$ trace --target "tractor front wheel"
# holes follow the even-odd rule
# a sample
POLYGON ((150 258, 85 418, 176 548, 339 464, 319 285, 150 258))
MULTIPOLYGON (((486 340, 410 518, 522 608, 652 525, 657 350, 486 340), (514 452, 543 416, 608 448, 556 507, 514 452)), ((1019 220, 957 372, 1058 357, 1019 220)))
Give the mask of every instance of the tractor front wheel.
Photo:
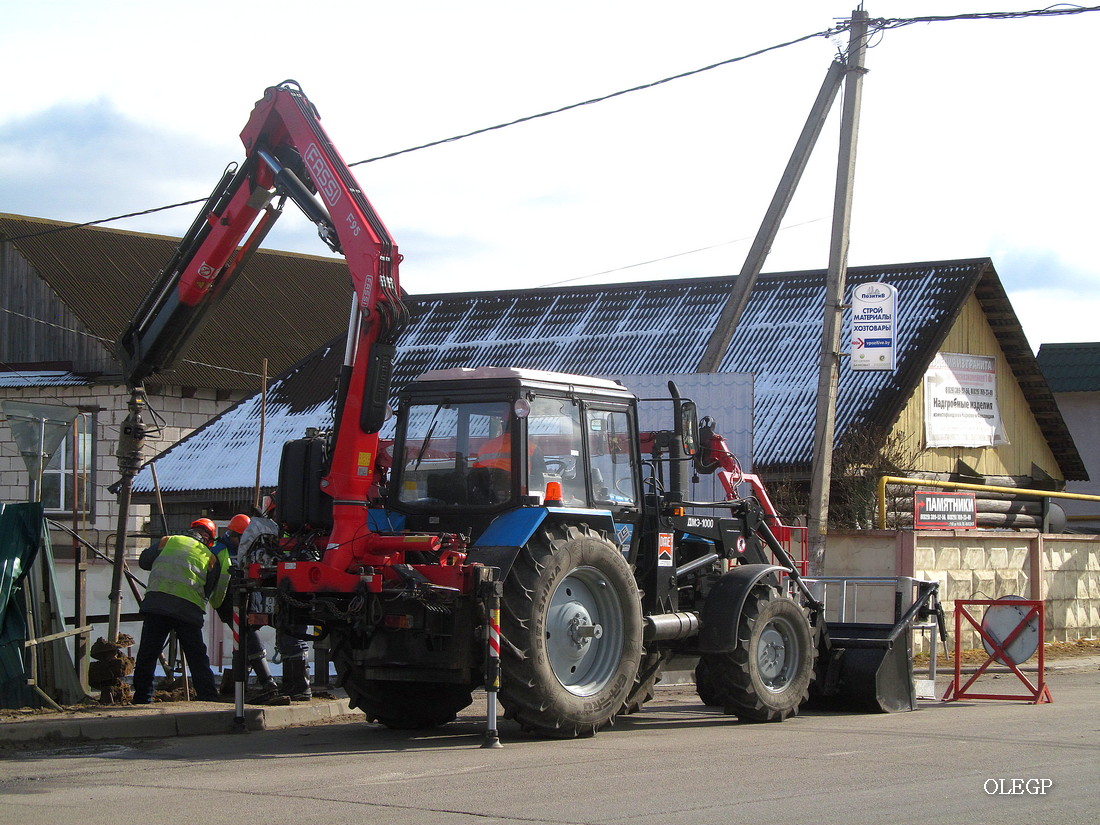
POLYGON ((701 664, 706 675, 708 698, 746 722, 781 721, 796 714, 807 698, 813 675, 816 652, 806 614, 797 602, 780 594, 770 586, 758 585, 752 589, 743 609, 738 626, 736 647, 732 652, 704 654, 701 664))

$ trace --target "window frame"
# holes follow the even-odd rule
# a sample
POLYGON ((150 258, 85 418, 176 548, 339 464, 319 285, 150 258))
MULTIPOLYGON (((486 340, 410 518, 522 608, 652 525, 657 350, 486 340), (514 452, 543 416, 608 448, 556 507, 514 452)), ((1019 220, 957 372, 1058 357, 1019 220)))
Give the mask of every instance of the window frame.
POLYGON ((39 492, 44 512, 54 518, 73 517, 73 504, 72 500, 74 473, 83 478, 81 508, 77 513, 77 519, 94 520, 96 508, 96 477, 97 447, 95 435, 96 429, 96 410, 80 410, 75 420, 80 423, 77 429, 77 436, 83 444, 80 453, 82 457, 75 469, 72 465, 74 431, 71 426, 43 471, 39 492), (51 497, 56 492, 59 503, 47 502, 47 478, 59 477, 61 481, 56 490, 50 490, 51 497))

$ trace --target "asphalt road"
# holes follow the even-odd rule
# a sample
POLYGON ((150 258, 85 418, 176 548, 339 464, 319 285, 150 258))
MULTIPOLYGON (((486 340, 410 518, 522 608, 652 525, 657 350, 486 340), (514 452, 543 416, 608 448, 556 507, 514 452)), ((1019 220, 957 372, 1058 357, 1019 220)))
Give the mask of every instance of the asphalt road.
MULTIPOLYGON (((507 722, 501 723, 502 750, 481 749, 483 725, 475 706, 453 725, 423 735, 394 732, 358 721, 234 735, 200 736, 23 750, 0 757, 0 824, 185 823, 386 823, 390 825, 490 825, 497 823, 604 823, 611 825, 683 825, 792 822, 817 823, 1096 823, 1100 798, 1100 671, 1094 669, 1048 676, 1054 703, 1038 705, 1007 701, 924 702, 917 712, 887 715, 806 714, 781 724, 745 725, 700 704, 690 688, 664 688, 646 710, 587 740, 552 741, 529 738, 507 722)), ((1009 681, 996 681, 987 690, 1015 692, 1009 681)))

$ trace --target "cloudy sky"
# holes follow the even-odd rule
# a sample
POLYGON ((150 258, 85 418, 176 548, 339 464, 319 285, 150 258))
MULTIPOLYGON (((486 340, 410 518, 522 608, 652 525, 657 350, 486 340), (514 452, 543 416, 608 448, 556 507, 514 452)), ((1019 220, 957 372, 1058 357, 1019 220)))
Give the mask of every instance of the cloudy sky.
MULTIPOLYGON (((206 196, 225 164, 242 157, 238 133, 266 87, 294 77, 317 107, 335 144, 351 163, 597 98, 827 31, 857 5, 843 0, 787 0, 783 3, 681 2, 433 2, 192 0, 184 5, 125 0, 44 0, 32 4, 1 0, 0 67, 7 81, 0 113, 0 211, 82 223, 206 196)), ((356 166, 355 173, 405 255, 401 284, 413 294, 734 274, 738 272, 827 68, 848 36, 818 37, 650 88, 466 139, 356 166)), ((1100 279, 1096 94, 1100 16, 1099 11, 1061 17, 919 23, 876 33, 867 56, 849 263, 859 265, 991 256, 1032 344, 1099 340, 1091 321, 1100 311, 1100 279)), ((826 267, 839 118, 839 100, 764 268, 766 272, 826 267)), ((873 19, 1043 9, 1025 0, 882 1, 864 6, 873 19)), ((198 207, 188 206, 106 224, 123 229, 182 235, 198 207)), ((309 223, 289 210, 267 245, 324 255, 309 223)))

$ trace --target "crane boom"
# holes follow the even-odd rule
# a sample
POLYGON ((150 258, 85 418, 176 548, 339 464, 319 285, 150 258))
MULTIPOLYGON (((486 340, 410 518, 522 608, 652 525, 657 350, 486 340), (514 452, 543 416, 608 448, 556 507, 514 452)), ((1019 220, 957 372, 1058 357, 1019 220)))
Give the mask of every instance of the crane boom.
POLYGON ((396 244, 320 123, 320 115, 294 80, 268 88, 255 106, 241 134, 246 159, 228 167, 115 346, 131 394, 143 393, 144 380, 172 368, 281 214, 286 200, 292 200, 317 227, 323 242, 345 257, 355 294, 339 387, 331 456, 321 488, 333 498, 333 542, 342 543, 362 532, 363 515, 378 453, 378 431, 384 421, 396 340, 405 316, 398 279, 400 257, 396 244))

